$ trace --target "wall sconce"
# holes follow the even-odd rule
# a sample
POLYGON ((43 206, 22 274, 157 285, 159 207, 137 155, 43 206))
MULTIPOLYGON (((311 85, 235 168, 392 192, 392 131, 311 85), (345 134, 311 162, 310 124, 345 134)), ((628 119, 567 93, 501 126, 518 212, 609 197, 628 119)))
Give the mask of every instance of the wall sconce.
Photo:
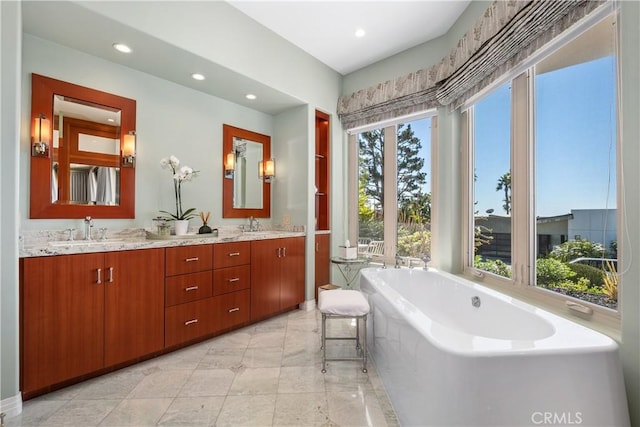
POLYGON ((49 157, 50 136, 51 134, 50 120, 46 119, 45 115, 41 113, 38 117, 34 119, 34 124, 32 130, 32 156, 37 157, 49 157))
POLYGON ((271 183, 273 178, 275 177, 275 159, 270 159, 268 160, 259 162, 259 177, 263 179, 267 183, 271 183))
POLYGON ((234 172, 235 168, 235 161, 236 159, 234 151, 230 151, 226 156, 224 168, 225 168, 225 178, 229 179, 233 179, 234 172))
POLYGON ((134 167, 135 162, 136 150, 136 136, 135 131, 131 131, 124 136, 122 147, 122 166, 127 167, 134 167))

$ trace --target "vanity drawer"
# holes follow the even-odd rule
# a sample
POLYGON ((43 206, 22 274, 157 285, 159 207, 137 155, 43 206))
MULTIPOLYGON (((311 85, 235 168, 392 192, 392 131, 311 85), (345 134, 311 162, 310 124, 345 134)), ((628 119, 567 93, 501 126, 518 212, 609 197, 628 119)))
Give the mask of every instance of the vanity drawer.
POLYGON ((186 342, 206 335, 210 333, 213 325, 213 298, 207 298, 205 299, 166 308, 165 313, 165 348, 186 342))
POLYGON ((213 264, 216 269, 248 264, 251 262, 251 248, 249 240, 244 242, 233 242, 214 245, 213 264))
POLYGON ((166 276, 170 276, 208 270, 212 269, 212 254, 213 250, 212 245, 194 245, 190 246, 174 247, 166 249, 166 276))
POLYGON ((175 305, 194 301, 212 296, 212 271, 205 271, 203 272, 193 273, 169 277, 165 279, 165 306, 169 307, 175 305))
POLYGON ((215 308, 215 317, 214 322, 216 331, 222 330, 241 325, 248 322, 250 318, 250 291, 249 289, 213 297, 215 308))
POLYGON ((243 265, 243 266, 219 269, 213 270, 213 295, 219 295, 250 288, 250 265, 243 265))

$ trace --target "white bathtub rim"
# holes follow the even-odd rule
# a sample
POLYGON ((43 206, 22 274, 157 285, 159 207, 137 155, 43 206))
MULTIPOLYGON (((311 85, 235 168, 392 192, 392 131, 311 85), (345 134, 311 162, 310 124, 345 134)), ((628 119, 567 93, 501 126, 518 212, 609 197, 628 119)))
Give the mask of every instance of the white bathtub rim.
POLYGON ((581 353, 618 351, 618 344, 610 337, 522 301, 468 280, 430 267, 429 272, 440 274, 451 280, 473 288, 477 292, 487 294, 539 316, 553 326, 554 332, 551 336, 537 340, 513 340, 475 336, 439 323, 430 318, 378 276, 377 273, 385 270, 378 267, 370 267, 361 270, 361 281, 368 281, 385 298, 396 306, 401 305, 412 311, 399 312, 402 317, 440 349, 464 357, 521 355, 557 355, 565 353, 577 354, 581 353), (460 344, 472 342, 471 348, 460 344))

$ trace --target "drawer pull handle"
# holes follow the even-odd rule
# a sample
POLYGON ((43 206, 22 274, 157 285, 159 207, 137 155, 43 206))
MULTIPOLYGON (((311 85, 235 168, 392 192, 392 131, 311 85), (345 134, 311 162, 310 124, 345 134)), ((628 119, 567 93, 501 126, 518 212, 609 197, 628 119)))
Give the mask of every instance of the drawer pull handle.
POLYGON ((108 269, 109 274, 108 278, 108 282, 113 283, 113 269, 114 271, 113 267, 109 267, 109 271, 108 269))
POLYGON ((187 258, 186 257, 185 262, 190 262, 197 261, 200 259, 197 257, 193 257, 191 258, 187 258))
POLYGON ((231 253, 230 253, 227 255, 231 257, 236 256, 240 256, 240 253, 238 252, 233 252, 231 253))
POLYGON ((228 279, 228 282, 236 282, 240 281, 240 278, 238 277, 234 277, 236 278, 232 278, 228 279))
POLYGON ((197 286, 192 286, 185 288, 185 292, 187 292, 197 290, 199 289, 199 286, 195 285, 197 286))
POLYGON ((189 325, 198 323, 198 319, 194 319, 184 322, 184 325, 187 326, 189 325))
POLYGON ((240 310, 240 308, 238 307, 234 307, 236 308, 229 309, 228 312, 230 313, 235 312, 240 310))
POLYGON ((97 278, 96 282, 97 284, 101 284, 102 283, 101 274, 101 268, 98 268, 97 271, 97 278))

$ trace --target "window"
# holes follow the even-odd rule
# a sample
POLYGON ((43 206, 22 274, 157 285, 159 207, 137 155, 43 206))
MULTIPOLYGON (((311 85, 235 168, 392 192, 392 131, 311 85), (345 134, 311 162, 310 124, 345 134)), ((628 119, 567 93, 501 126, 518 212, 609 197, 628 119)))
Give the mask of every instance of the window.
POLYGON ((417 266, 430 256, 431 189, 430 184, 431 145, 433 126, 433 118, 426 117, 365 131, 356 135, 358 149, 357 208, 358 212, 357 237, 360 254, 371 257, 374 262, 394 262, 396 254, 402 258, 404 264, 417 266))
POLYGON ((613 26, 612 20, 607 18, 535 66, 535 188, 536 230, 538 245, 536 256, 536 286, 610 308, 616 308, 617 295, 612 287, 617 280, 616 265, 616 110, 616 64, 611 33, 613 26), (603 262, 581 262, 585 258, 603 259, 603 262))
POLYGON ((617 308, 617 243, 616 97, 615 14, 602 19, 593 17, 590 26, 572 39, 547 51, 546 56, 532 61, 530 67, 468 106, 463 115, 467 128, 469 197, 467 204, 468 225, 466 270, 499 285, 518 286, 522 292, 536 292, 536 298, 563 301, 570 299, 598 310, 617 308))
POLYGON ((511 252, 511 166, 510 134, 511 90, 510 84, 506 84, 483 99, 474 106, 473 122, 474 166, 473 188, 474 202, 474 248, 473 267, 510 278, 511 252))

